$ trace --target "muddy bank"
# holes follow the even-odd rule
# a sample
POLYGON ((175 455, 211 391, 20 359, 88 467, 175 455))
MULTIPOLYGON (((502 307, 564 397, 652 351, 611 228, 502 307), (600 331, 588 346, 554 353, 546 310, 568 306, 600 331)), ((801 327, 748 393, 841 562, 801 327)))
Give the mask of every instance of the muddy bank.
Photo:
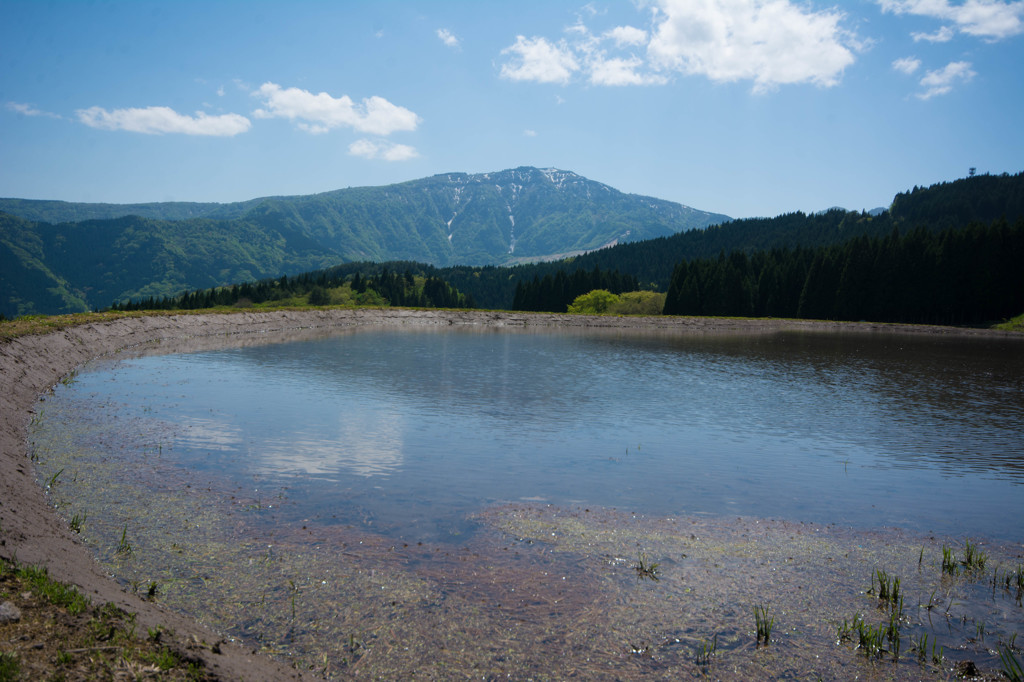
POLYGON ((417 311, 390 309, 218 314, 126 318, 110 322, 88 324, 41 336, 25 336, 0 344, 0 556, 47 566, 54 578, 77 585, 95 601, 109 601, 138 614, 140 631, 160 624, 175 631, 177 638, 212 670, 228 679, 297 679, 300 673, 252 654, 250 649, 237 645, 208 646, 220 641, 217 635, 180 616, 123 591, 94 561, 88 548, 82 545, 53 511, 35 480, 26 445, 26 429, 39 396, 79 365, 95 357, 131 349, 171 352, 284 340, 356 325, 437 326, 461 325, 518 328, 565 327, 587 329, 647 330, 670 334, 769 333, 781 331, 876 333, 904 333, 965 336, 1010 335, 1005 333, 935 327, 795 321, 680 318, 628 318, 482 312, 417 311))

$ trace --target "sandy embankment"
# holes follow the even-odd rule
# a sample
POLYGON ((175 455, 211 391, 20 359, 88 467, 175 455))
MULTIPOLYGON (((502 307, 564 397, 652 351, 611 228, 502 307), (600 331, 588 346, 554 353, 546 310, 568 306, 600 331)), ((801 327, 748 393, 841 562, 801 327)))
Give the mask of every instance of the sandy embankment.
POLYGON ((687 334, 792 331, 835 331, 869 333, 901 333, 957 335, 1018 336, 1022 335, 979 330, 893 325, 827 323, 803 321, 676 318, 629 318, 507 313, 384 309, 220 314, 143 317, 88 324, 45 335, 25 336, 0 344, 0 556, 27 564, 44 565, 56 579, 74 584, 96 602, 111 602, 138 615, 139 633, 159 624, 174 631, 180 644, 205 661, 207 667, 225 679, 262 680, 301 679, 303 674, 260 656, 239 644, 223 644, 215 648, 198 642, 217 643, 220 637, 189 619, 126 592, 108 576, 48 503, 43 490, 36 482, 27 447, 27 430, 40 395, 77 367, 95 357, 149 345, 166 352, 252 343, 255 339, 278 340, 299 329, 327 330, 355 325, 541 327, 559 327, 646 330, 687 334))

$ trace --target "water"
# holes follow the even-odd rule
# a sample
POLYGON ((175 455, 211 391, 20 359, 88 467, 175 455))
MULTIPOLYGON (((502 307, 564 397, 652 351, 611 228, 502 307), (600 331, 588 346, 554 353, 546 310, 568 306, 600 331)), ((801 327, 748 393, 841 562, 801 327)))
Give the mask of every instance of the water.
POLYGON ((1024 344, 1004 341, 890 336, 789 334, 753 336, 672 337, 660 334, 363 329, 319 340, 102 362, 49 400, 47 415, 78 414, 135 434, 149 446, 119 450, 125 466, 144 481, 149 466, 178 467, 196 483, 251 496, 261 505, 278 505, 275 523, 309 521, 360 527, 405 542, 463 540, 475 530, 470 515, 493 504, 517 501, 613 508, 650 515, 750 516, 859 527, 897 526, 914 532, 1020 541, 1024 534, 1024 344))

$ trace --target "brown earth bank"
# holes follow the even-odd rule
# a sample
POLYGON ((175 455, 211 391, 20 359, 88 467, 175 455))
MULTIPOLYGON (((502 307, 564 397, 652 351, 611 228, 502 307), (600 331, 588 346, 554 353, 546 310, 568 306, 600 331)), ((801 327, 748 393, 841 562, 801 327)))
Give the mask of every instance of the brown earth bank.
POLYGON ((74 585, 95 603, 110 603, 136 614, 140 634, 159 627, 173 634, 174 646, 201 661, 216 678, 234 680, 312 679, 312 675, 256 653, 250 644, 227 641, 193 620, 126 591, 109 577, 49 504, 43 489, 37 483, 27 444, 27 430, 40 396, 80 365, 96 357, 131 350, 162 353, 286 340, 294 336, 359 325, 382 325, 407 327, 484 326, 499 328, 563 328, 647 331, 670 334, 776 333, 781 332, 895 334, 1024 338, 1022 333, 932 326, 825 322, 798 320, 660 317, 625 317, 467 311, 439 311, 395 309, 319 309, 300 311, 248 312, 130 317, 82 324, 51 333, 26 335, 0 342, 0 557, 26 565, 46 567, 54 579, 74 585))

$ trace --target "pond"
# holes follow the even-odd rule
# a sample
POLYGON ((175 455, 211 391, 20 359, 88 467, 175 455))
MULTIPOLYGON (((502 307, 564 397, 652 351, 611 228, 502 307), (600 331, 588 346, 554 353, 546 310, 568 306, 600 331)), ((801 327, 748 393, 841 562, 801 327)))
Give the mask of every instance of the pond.
MULTIPOLYGON (((134 590, 156 585, 154 592, 181 608, 209 587, 218 564, 264 566, 250 579, 265 583, 244 598, 228 595, 246 617, 226 606, 207 615, 208 621, 262 642, 268 650, 319 662, 327 673, 366 670, 368 675, 411 672, 389 651, 388 663, 367 663, 367 652, 380 648, 398 613, 380 614, 362 595, 368 589, 403 595, 385 602, 385 610, 419 604, 409 622, 449 609, 465 623, 468 600, 495 604, 484 618, 505 618, 504 624, 479 623, 481 634, 522 621, 523 613, 504 613, 493 575, 479 584, 459 562, 500 572, 509 585, 568 566, 584 576, 596 555, 618 577, 656 559, 666 571, 685 564, 686 552, 660 543, 668 537, 687 539, 658 525, 684 519, 716 537, 748 533, 752 518, 784 530, 803 525, 818 533, 863 532, 853 543, 894 526, 921 566, 926 552, 922 537, 938 543, 983 539, 1004 554, 1011 576, 1024 537, 1024 344, 988 339, 915 338, 897 335, 775 333, 762 335, 684 336, 622 331, 512 331, 450 328, 442 331, 360 328, 300 342, 99 361, 48 397, 33 437, 43 483, 60 470, 51 492, 68 517, 79 521, 101 557, 134 590), (348 645, 317 649, 316 627, 296 614, 296 599, 312 600, 313 575, 348 553, 355 563, 344 575, 389 573, 387 586, 349 585, 337 609, 363 610, 360 633, 321 625, 348 645), (628 542, 597 550, 599 530, 641 523, 628 542), (524 558, 496 569, 498 557, 517 542, 524 558), (258 599, 277 599, 277 614, 253 613, 258 599), (543 542, 557 559, 531 554, 543 542), (554 518, 575 518, 572 532, 554 518)), ((454 658, 477 671, 550 669, 516 647, 454 658)), ((744 650, 740 629, 724 615, 695 635, 691 626, 663 636, 690 642, 722 632, 735 657, 744 650)), ((651 645, 620 643, 629 666, 613 675, 661 671, 671 646, 637 664, 651 645)), ((575 599, 593 597, 603 577, 575 590, 575 599)), ((448 660, 446 640, 423 659, 448 660)), ((1007 641, 1021 619, 1011 603, 1007 641)), ((895 536, 878 536, 875 552, 892 544, 895 536)), ((701 657, 689 650, 675 658, 693 663, 701 657)))

